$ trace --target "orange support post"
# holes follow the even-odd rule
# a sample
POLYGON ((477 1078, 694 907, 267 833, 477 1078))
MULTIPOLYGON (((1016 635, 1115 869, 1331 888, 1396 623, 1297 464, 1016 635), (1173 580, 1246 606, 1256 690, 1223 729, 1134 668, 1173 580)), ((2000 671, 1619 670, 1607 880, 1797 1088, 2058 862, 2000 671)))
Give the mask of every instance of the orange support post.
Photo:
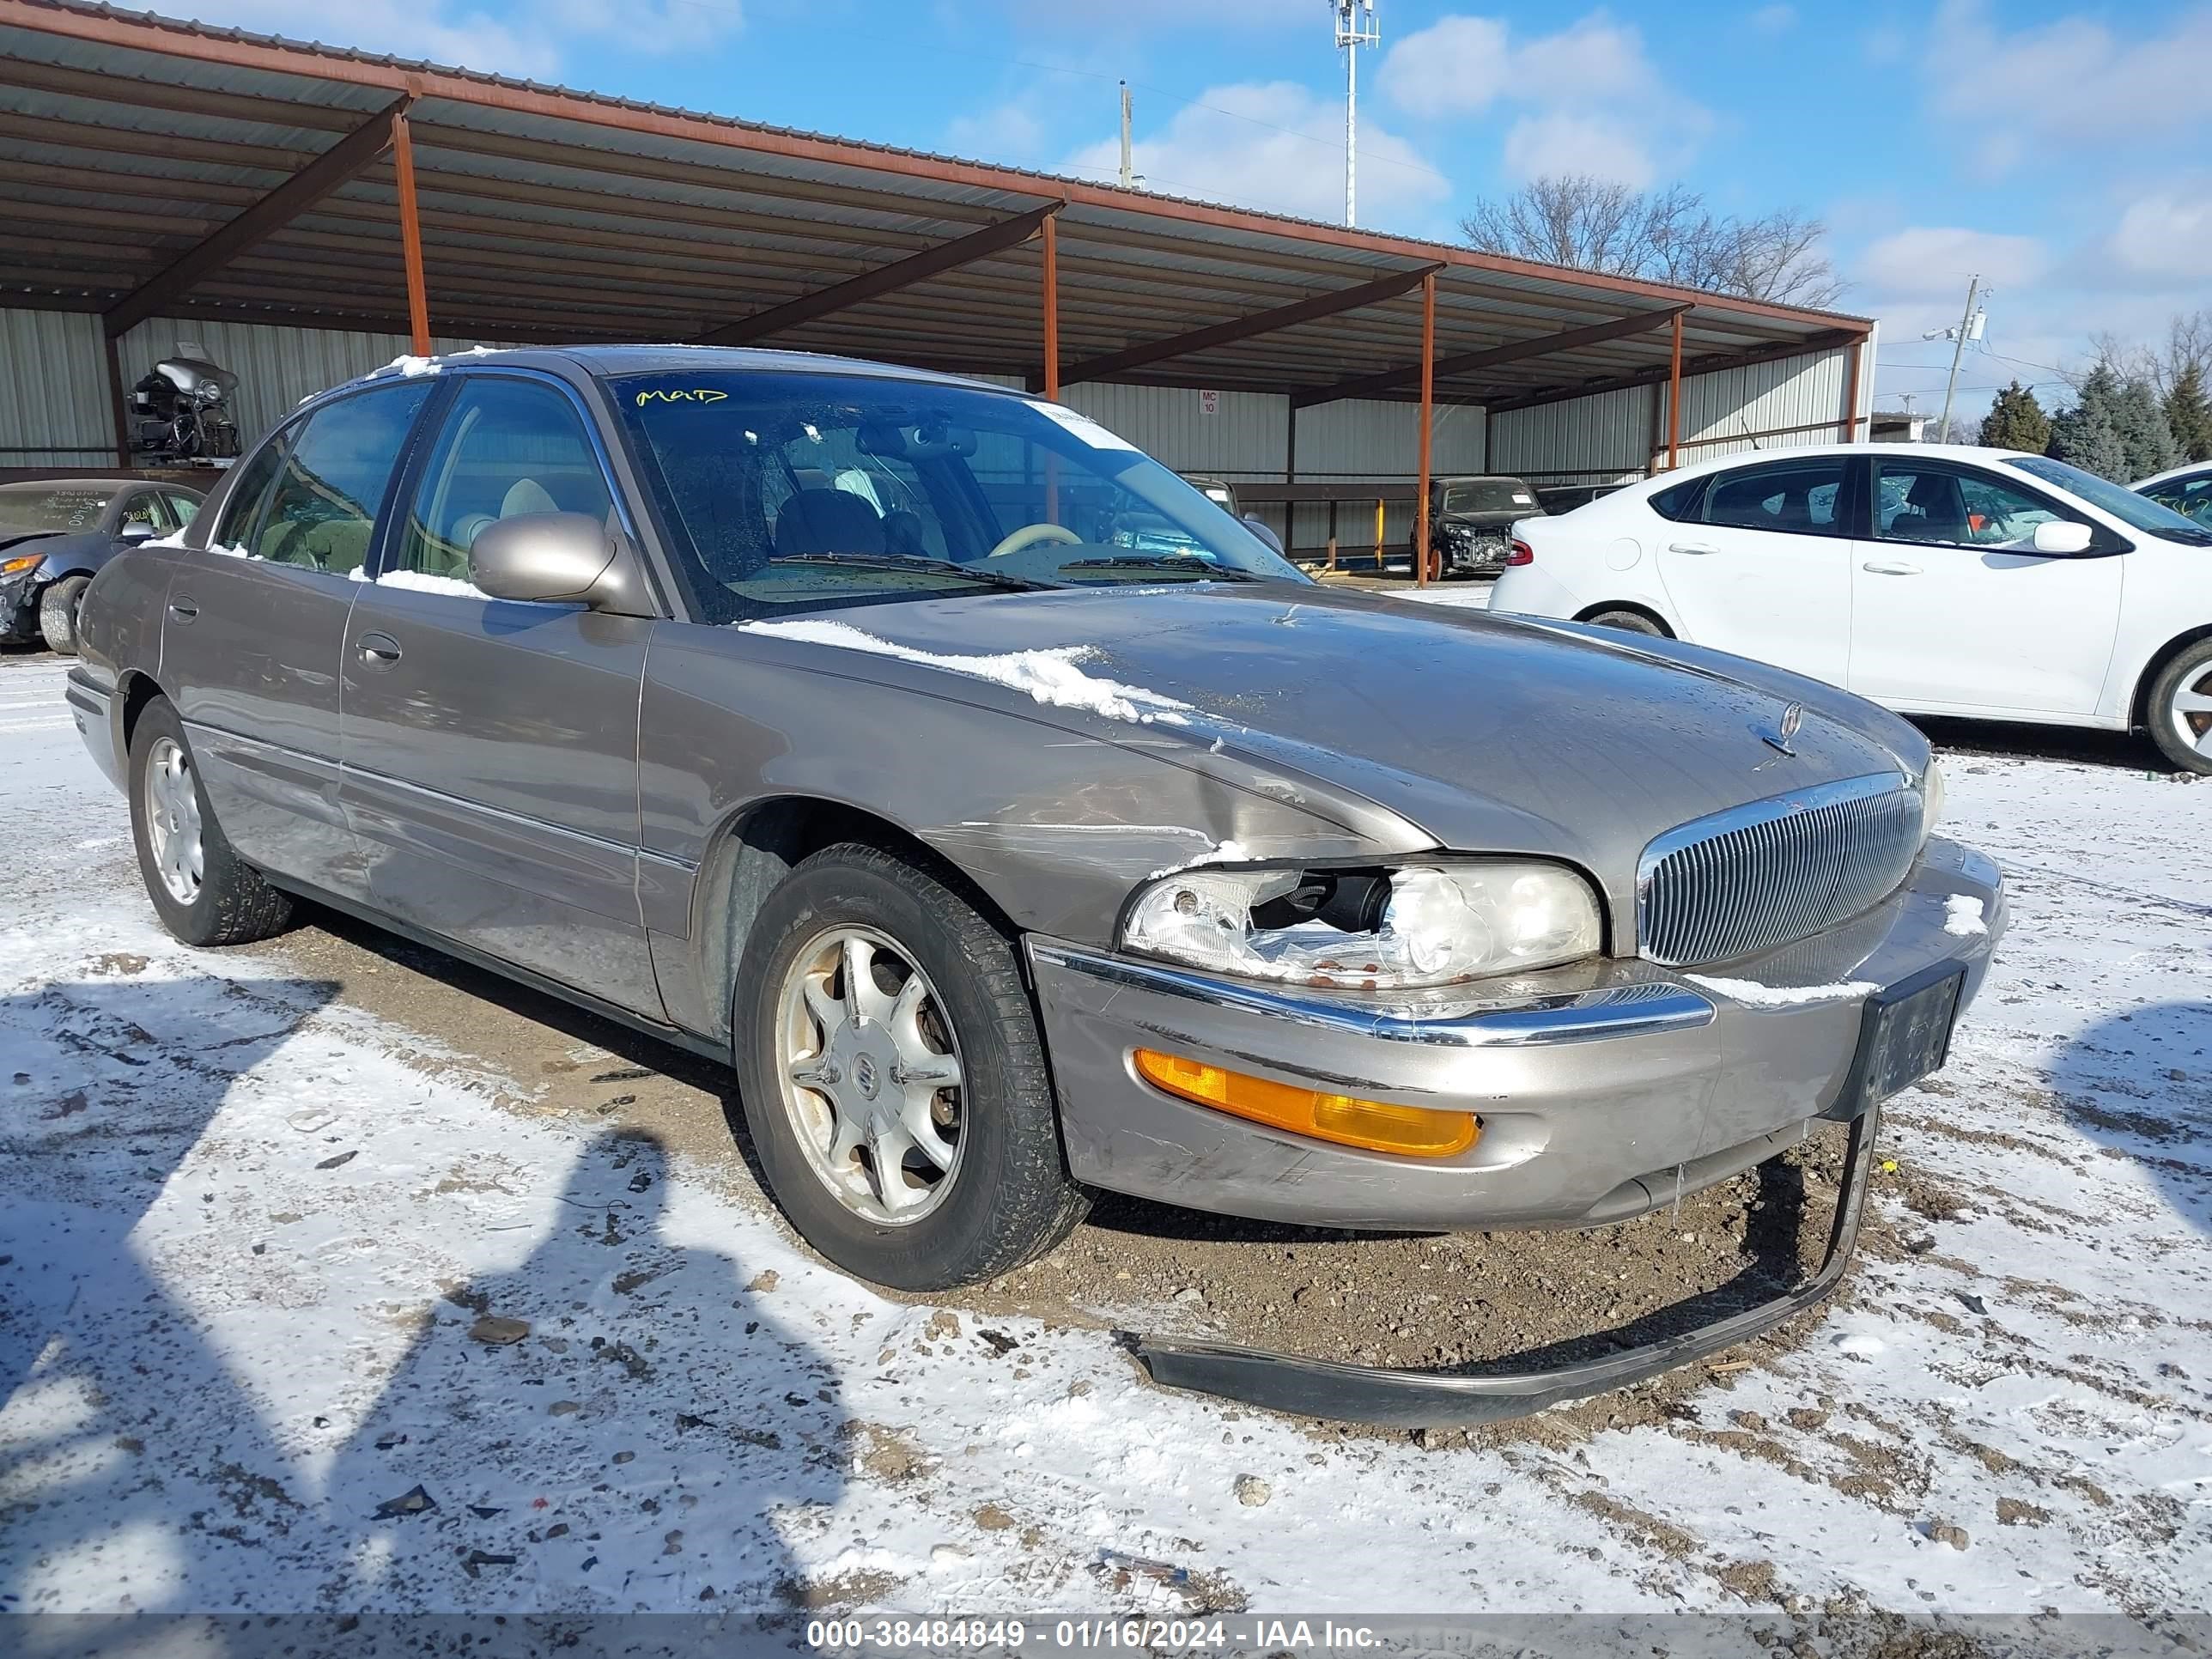
POLYGON ((1049 400, 1059 400, 1060 361, 1058 307, 1057 239, 1056 218, 1048 216, 1042 222, 1042 319, 1044 363, 1042 394, 1049 400))
POLYGON ((1846 444, 1857 442, 1860 423, 1858 407, 1862 368, 1865 343, 1863 337, 1851 346, 1848 361, 1844 405, 1844 441, 1846 444))
POLYGON ((1413 551, 1417 586, 1425 586, 1429 579, 1431 554, 1430 545, 1430 485, 1432 459, 1435 322, 1437 281, 1433 269, 1422 281, 1422 352, 1418 456, 1418 492, 1414 509, 1413 551))
POLYGON ((429 356, 431 344, 421 236, 409 125, 404 111, 396 111, 392 117, 392 152, 396 178, 413 353, 418 356, 429 356))
POLYGON ((1668 397, 1669 402, 1668 465, 1670 471, 1678 468, 1680 446, 1680 415, 1683 328, 1682 313, 1677 312, 1671 320, 1671 355, 1668 397))

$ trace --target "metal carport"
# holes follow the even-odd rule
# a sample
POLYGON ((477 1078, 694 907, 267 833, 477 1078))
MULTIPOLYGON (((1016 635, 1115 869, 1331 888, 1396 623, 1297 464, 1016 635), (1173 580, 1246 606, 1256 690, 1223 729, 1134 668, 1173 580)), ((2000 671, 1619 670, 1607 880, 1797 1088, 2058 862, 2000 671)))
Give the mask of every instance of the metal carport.
POLYGON ((1422 537, 1434 405, 1480 405, 1492 416, 1654 386, 1649 453, 1680 454, 1684 379, 1826 354, 1844 360, 1843 396, 1795 427, 1856 436, 1863 419, 1868 320, 1559 269, 1449 246, 1273 216, 58 0, 0 0, 0 311, 68 312, 98 319, 119 457, 126 463, 118 338, 151 318, 403 333, 426 353, 436 335, 508 342, 665 339, 824 349, 1019 380, 1048 396, 1090 382, 1264 394, 1282 411, 1285 482, 1296 482, 1299 413, 1346 400, 1419 405, 1416 542, 1422 537))

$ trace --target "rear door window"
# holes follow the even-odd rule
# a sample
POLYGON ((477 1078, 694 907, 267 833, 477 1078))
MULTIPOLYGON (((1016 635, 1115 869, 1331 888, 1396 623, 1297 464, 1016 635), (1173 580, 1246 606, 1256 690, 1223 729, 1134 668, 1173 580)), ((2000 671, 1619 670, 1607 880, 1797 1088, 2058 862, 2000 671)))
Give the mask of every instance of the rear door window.
POLYGON ((427 379, 356 393, 319 409, 257 454, 224 517, 219 540, 228 549, 256 558, 348 574, 362 567, 382 503, 405 447, 409 433, 433 386, 427 379))
POLYGON ((1845 533, 1839 519, 1847 457, 1820 457, 1721 473, 1711 480, 1704 497, 1703 521, 1713 525, 1792 534, 1832 535, 1845 533))

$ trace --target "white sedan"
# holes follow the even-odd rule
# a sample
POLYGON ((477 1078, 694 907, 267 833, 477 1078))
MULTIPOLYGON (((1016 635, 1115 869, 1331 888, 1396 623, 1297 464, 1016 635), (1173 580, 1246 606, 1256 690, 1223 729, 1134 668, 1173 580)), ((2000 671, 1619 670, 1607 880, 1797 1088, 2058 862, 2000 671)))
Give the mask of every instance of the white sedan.
POLYGON ((1823 446, 1729 457, 1632 484, 1564 515, 1520 521, 1492 608, 1674 637, 1774 663, 1845 687, 1902 712, 2148 731, 2176 765, 2212 774, 2212 531, 2142 495, 2046 457, 1960 446, 1823 446))

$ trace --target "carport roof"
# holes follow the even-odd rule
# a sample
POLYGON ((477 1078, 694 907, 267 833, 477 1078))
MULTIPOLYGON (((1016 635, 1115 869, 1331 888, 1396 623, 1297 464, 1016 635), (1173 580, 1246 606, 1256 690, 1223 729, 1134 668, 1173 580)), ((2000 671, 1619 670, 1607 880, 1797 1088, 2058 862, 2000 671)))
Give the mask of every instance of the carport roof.
POLYGON ((960 372, 1041 375, 1040 222, 1056 223, 1060 377, 1290 393, 1298 401, 1419 396, 1422 272, 1437 270, 1437 397, 1503 406, 1667 379, 1678 311, 1686 374, 1861 341, 1865 319, 1553 267, 1441 244, 1223 206, 62 0, 0 0, 0 305, 101 312, 114 334, 147 315, 407 331, 391 113, 406 112, 431 318, 438 333, 518 342, 710 339, 836 351, 960 372))

